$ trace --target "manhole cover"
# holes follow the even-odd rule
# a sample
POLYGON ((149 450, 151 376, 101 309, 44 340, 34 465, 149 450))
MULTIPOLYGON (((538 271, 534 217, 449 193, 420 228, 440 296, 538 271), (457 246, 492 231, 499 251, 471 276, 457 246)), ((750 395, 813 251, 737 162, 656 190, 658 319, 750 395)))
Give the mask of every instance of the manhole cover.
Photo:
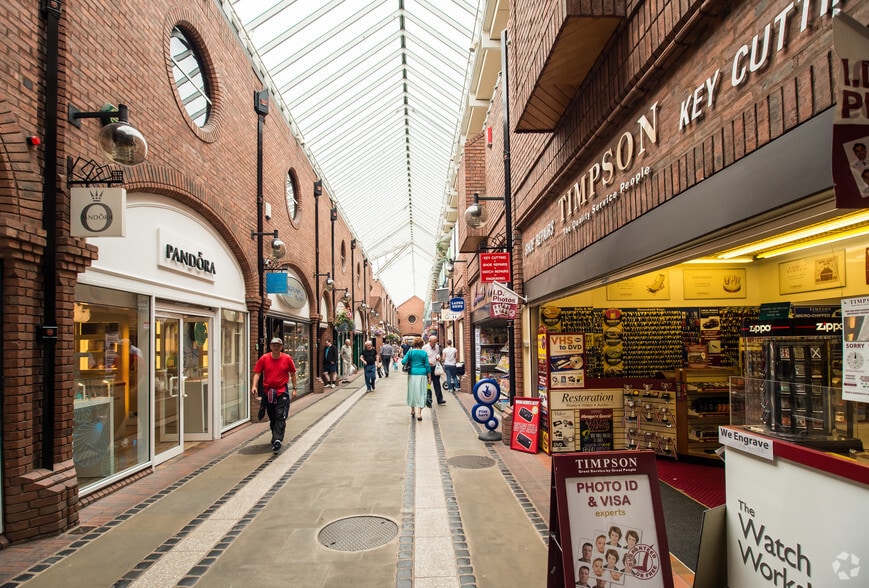
POLYGON ((389 519, 375 516, 357 516, 338 520, 325 526, 319 533, 318 538, 322 545, 340 551, 352 552, 370 550, 386 544, 398 534, 398 525, 389 519))
POLYGON ((480 469, 494 466, 496 461, 487 456, 471 455, 467 455, 465 456, 458 456, 447 459, 447 464, 453 467, 468 469, 480 469))

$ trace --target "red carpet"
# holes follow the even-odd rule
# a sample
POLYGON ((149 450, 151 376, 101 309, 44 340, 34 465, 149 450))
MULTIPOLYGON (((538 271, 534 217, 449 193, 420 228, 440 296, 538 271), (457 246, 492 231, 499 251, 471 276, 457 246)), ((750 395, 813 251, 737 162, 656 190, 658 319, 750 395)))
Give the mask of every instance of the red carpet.
POLYGON ((709 508, 715 507, 725 503, 725 470, 722 466, 706 465, 666 459, 657 459, 658 479, 709 508))

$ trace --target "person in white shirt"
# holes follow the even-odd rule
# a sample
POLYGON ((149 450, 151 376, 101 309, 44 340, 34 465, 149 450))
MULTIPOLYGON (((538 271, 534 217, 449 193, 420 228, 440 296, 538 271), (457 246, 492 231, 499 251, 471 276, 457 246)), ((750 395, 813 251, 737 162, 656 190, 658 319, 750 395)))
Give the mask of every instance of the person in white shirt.
POLYGON ((442 364, 445 372, 446 380, 445 389, 448 391, 458 391, 460 386, 456 370, 456 366, 458 351, 452 344, 452 340, 447 340, 446 345, 443 349, 442 354, 442 364))
MULTIPOLYGON (((434 374, 434 369, 440 359, 441 349, 437 342, 437 336, 433 335, 429 337, 429 342, 423 346, 423 350, 427 353, 432 371, 431 386, 436 396, 438 405, 442 405, 446 404, 442 392, 440 384, 440 376, 434 374)), ((427 400, 427 404, 431 405, 431 396, 427 400)))

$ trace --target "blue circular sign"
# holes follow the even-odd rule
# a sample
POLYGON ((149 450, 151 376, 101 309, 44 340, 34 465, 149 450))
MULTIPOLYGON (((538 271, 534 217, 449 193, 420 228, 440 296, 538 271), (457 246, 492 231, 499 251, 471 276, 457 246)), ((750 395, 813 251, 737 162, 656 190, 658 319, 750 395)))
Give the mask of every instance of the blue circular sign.
POLYGON ((492 404, 497 401, 497 400, 500 395, 500 388, 496 380, 491 378, 483 378, 473 386, 473 395, 476 401, 483 404, 492 404))
POLYGON ((483 424, 490 422, 493 418, 493 410, 491 405, 487 404, 475 404, 472 408, 471 414, 473 419, 478 423, 483 424))

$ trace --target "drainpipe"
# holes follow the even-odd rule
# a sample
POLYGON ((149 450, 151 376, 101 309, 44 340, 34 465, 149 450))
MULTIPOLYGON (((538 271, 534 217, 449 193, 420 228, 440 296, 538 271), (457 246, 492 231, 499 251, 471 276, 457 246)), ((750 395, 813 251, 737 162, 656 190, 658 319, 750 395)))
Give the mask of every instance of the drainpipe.
POLYGON ((58 103, 59 26, 62 4, 61 0, 42 0, 41 11, 45 19, 45 86, 43 186, 43 228, 46 233, 46 245, 43 253, 41 272, 43 280, 43 323, 38 329, 43 348, 42 380, 43 388, 42 439, 41 459, 43 468, 52 470, 54 466, 55 397, 57 324, 57 234, 58 226, 57 217, 58 103))

